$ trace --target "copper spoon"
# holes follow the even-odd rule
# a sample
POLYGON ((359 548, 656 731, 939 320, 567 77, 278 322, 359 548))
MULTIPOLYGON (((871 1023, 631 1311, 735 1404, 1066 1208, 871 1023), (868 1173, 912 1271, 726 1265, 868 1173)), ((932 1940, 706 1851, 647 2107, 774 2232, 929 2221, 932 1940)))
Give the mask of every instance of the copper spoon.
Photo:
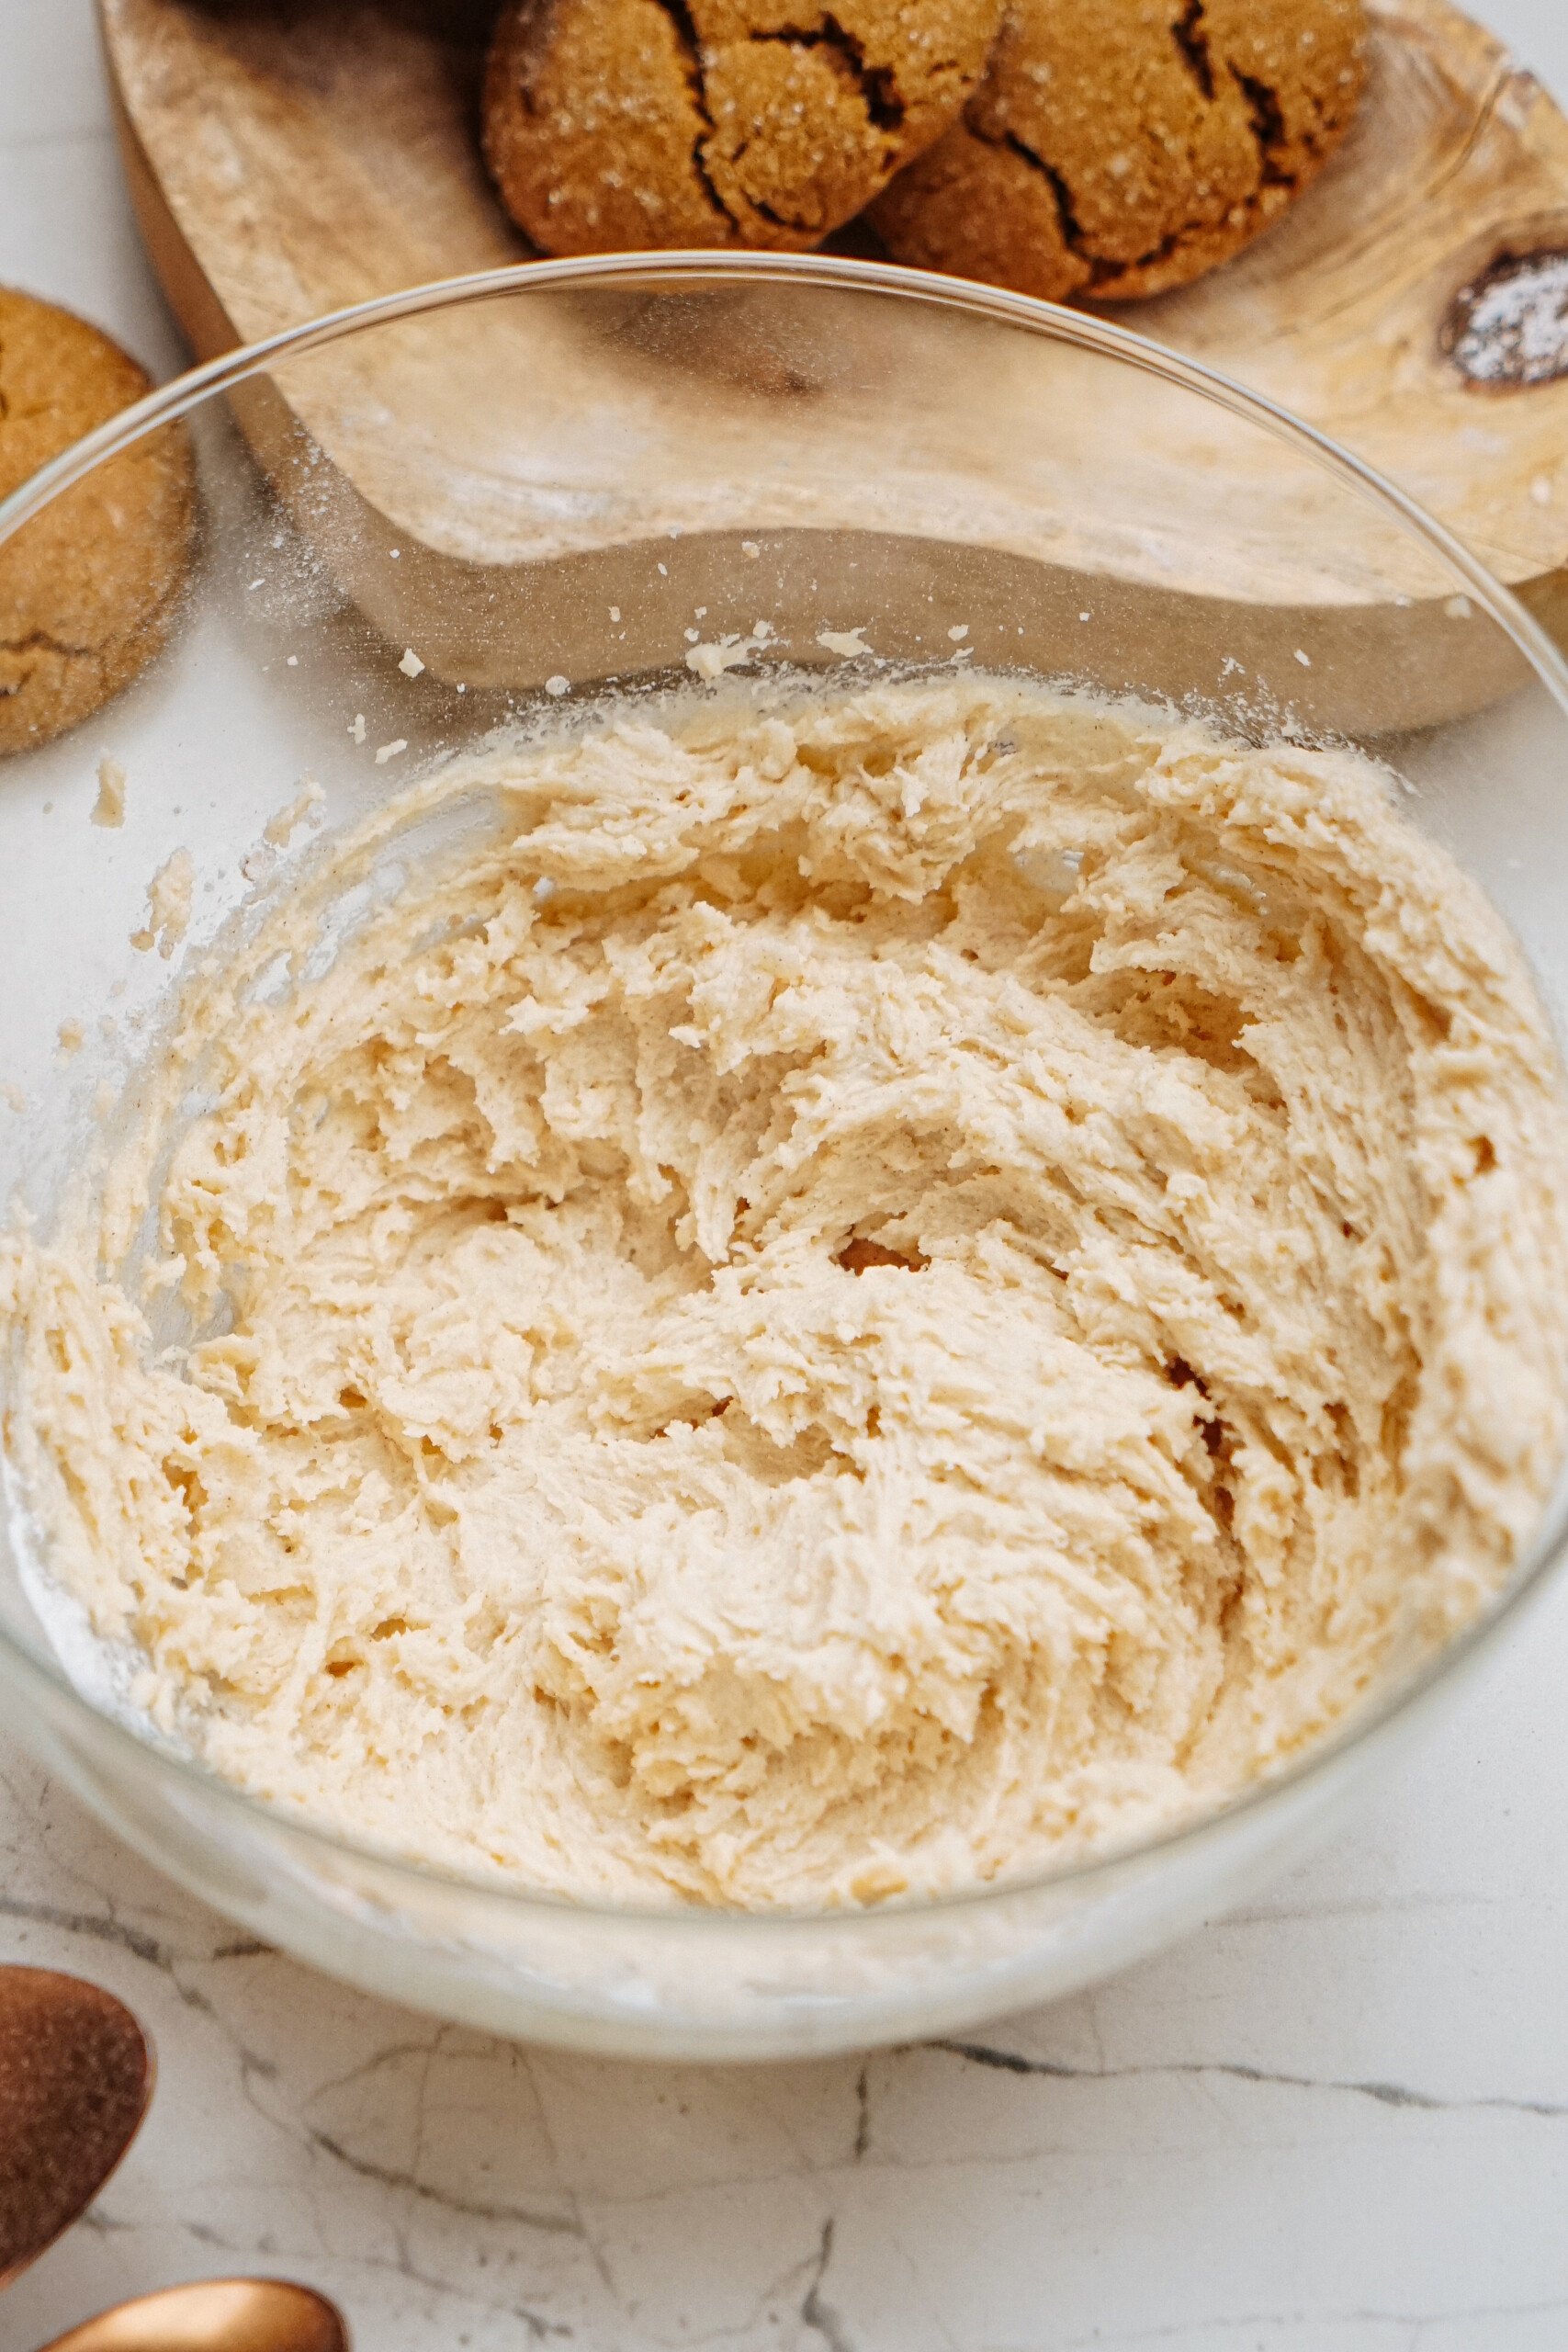
POLYGON ((340 2313, 326 2299, 298 2284, 267 2279, 232 2279, 199 2282, 160 2291, 106 2311, 43 2347, 41 2352, 349 2352, 347 2333, 340 2313))
POLYGON ((0 1965, 0 2288, 45 2250, 93 2201, 133 2138, 151 2098, 155 2068, 151 2049, 130 2011, 103 1989, 62 1973, 16 1965, 0 1965))

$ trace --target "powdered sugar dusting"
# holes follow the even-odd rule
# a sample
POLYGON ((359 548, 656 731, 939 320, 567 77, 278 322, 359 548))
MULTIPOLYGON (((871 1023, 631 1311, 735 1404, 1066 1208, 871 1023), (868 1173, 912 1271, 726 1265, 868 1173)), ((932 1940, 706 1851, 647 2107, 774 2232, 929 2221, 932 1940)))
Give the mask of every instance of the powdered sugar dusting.
POLYGON ((1455 303, 1451 355, 1460 370, 1474 382, 1497 386, 1534 384, 1568 375, 1568 252, 1553 252, 1502 262, 1478 285, 1462 288, 1455 303))

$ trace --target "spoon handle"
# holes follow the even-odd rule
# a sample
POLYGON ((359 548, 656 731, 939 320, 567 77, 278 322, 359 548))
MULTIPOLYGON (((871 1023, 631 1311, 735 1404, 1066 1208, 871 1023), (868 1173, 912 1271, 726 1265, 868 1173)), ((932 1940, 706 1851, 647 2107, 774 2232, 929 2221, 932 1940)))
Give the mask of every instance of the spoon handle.
POLYGON ((294 2282, 257 2278, 202 2281, 169 2289, 110 2308, 40 2348, 40 2352, 349 2352, 349 2338, 344 2320, 334 2305, 315 2291, 294 2282))

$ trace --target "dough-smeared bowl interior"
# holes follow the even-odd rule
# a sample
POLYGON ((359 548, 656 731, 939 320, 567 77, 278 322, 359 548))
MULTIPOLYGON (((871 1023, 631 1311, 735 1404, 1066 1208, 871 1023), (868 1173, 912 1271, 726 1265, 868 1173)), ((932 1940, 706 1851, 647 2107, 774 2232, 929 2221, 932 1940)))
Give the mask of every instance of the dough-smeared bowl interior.
POLYGON ((390 1998, 494 2031, 648 2057, 783 2057, 951 2030, 1089 1983, 1247 1896, 1323 1832, 1453 1695, 1562 1556, 1562 1134, 1556 1046, 1568 1007, 1568 669, 1517 602, 1401 494, 1261 401, 1091 316, 868 264, 711 254, 537 264, 396 296, 209 362, 0 503, 0 547, 54 526, 75 483, 115 533, 107 470, 169 426, 189 431, 201 510, 197 561, 160 657, 81 734, 10 759, 0 800, 0 1159, 9 1343, 1 1352, 0 1671, 9 1722, 116 1835, 257 1937, 390 1998))
POLYGON ((59 1238, 9 1242, 6 1273, 25 1359, 19 1450, 58 1577, 141 1665, 133 1695, 159 1726, 249 1791, 415 1858, 574 1896, 827 1907, 966 1887, 1190 1815, 1271 1770, 1462 1623, 1499 1588, 1539 1517, 1562 1449, 1568 1321, 1568 1113, 1551 1034, 1515 944, 1477 888, 1402 814, 1395 779, 1359 753, 1242 744, 1167 711, 951 670, 906 682, 609 706, 595 720, 448 762, 326 854, 236 953, 198 959, 100 1189, 59 1238), (448 854, 398 854, 406 827, 488 809, 448 854), (175 1298, 195 1344, 159 1350, 148 1318, 175 1298), (324 922, 380 865, 383 879, 345 936, 324 922), (150 1206, 156 1248, 127 1284, 150 1206))

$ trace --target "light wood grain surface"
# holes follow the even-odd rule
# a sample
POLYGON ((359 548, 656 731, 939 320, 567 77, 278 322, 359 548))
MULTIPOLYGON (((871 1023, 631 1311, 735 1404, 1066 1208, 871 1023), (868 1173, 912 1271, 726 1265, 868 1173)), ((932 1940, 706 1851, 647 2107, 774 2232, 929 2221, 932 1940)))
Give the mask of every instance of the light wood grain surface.
MULTIPOLYGON (((1187 402, 1147 405, 1136 386, 1073 388, 1074 363, 1000 341, 980 370, 967 345, 944 356, 930 328, 889 314, 836 339, 810 322, 758 323, 719 300, 678 365, 638 365, 629 339, 566 300, 410 324, 314 357, 281 386, 288 406, 354 495, 332 504, 317 472, 311 494, 349 589, 388 629, 415 628, 443 673, 528 684, 550 664, 579 674, 594 658, 571 616, 615 599, 615 577, 579 573, 551 599, 532 582, 515 627, 476 639, 473 614, 494 606, 498 574, 681 534, 833 529, 987 546, 1075 575, 1211 600, 1208 633, 1222 661, 1238 636, 1230 605, 1280 609, 1263 664, 1291 660, 1308 608, 1379 608, 1375 634, 1313 643, 1340 682, 1313 716, 1347 727, 1409 725, 1486 700, 1515 674, 1484 632, 1455 630, 1444 583, 1398 556, 1370 517, 1361 565, 1346 558, 1356 526, 1308 469, 1286 466, 1259 436, 1217 434, 1187 402), (752 378, 763 345, 805 399, 769 399, 752 378), (601 453, 609 443, 642 452, 606 491, 601 453), (386 548, 411 547, 394 601, 386 599, 386 548), (879 378, 900 388, 897 406, 867 395, 879 378), (1088 475, 1100 485, 1091 509, 1072 490, 1088 475)), ((1471 295, 1490 273, 1568 244, 1568 123, 1494 39, 1442 0, 1378 0, 1371 87, 1346 152, 1278 229, 1201 286, 1119 315, 1269 392, 1390 470, 1463 537, 1553 625, 1568 615, 1568 377, 1505 389, 1475 379, 1471 295)), ((526 255, 485 181, 474 135, 478 51, 471 11, 353 6, 288 13, 213 12, 187 0, 100 0, 132 188, 152 258, 186 334, 204 355, 373 293, 526 255)), ((618 657, 629 667, 669 659, 673 606, 618 657)), ((281 465, 288 419, 263 402, 251 413, 264 457, 281 465)), ((1145 682, 1179 691, 1208 687, 1181 650, 1145 682)), ((1148 644, 1161 630, 1146 600, 1127 621, 1148 644)), ((820 581, 829 551, 813 544, 795 569, 820 581)))

